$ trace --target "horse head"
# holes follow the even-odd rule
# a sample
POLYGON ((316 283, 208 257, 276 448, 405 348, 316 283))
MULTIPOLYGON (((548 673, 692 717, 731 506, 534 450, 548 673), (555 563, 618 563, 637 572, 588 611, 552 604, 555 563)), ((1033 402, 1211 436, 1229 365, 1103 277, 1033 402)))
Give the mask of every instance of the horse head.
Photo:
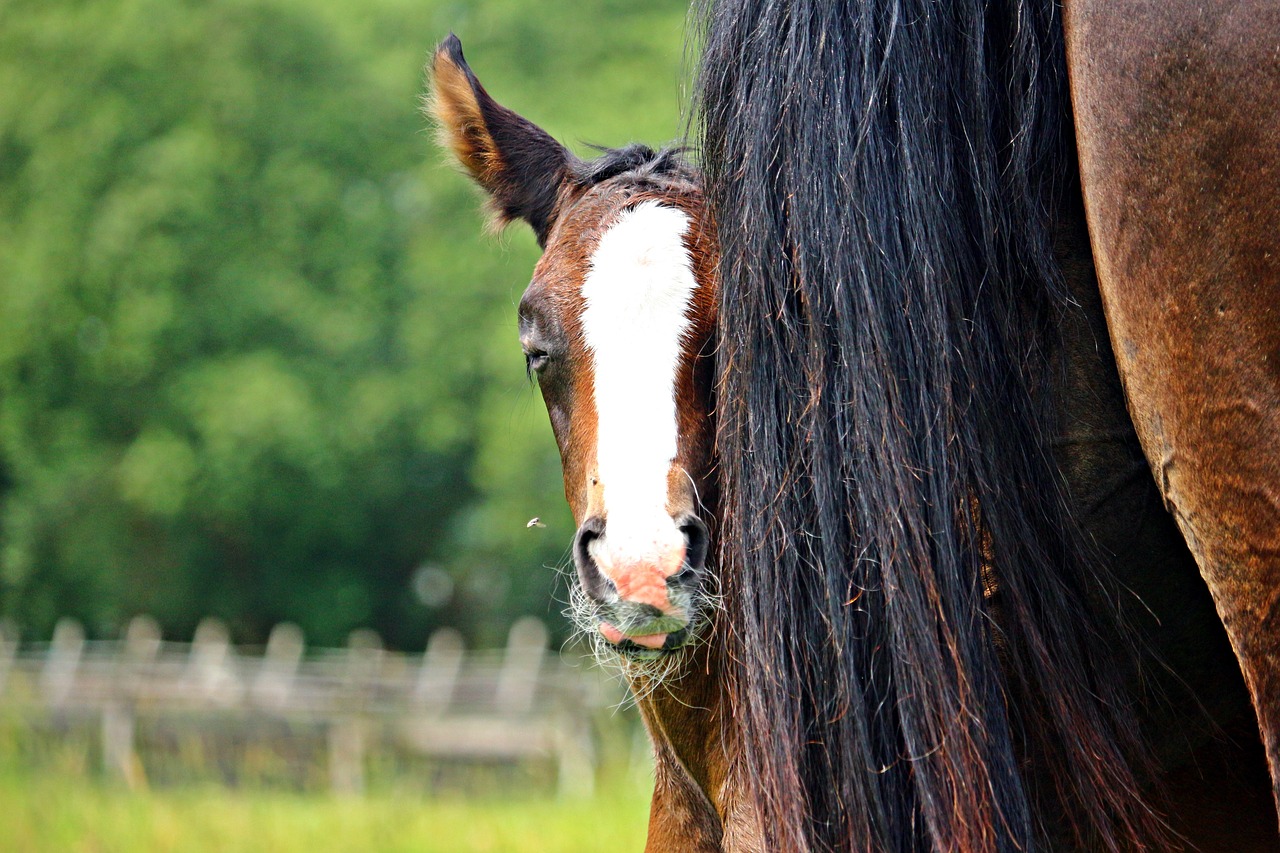
POLYGON ((695 171, 673 150, 658 152, 639 145, 604 151, 594 160, 582 161, 535 124, 493 101, 467 64, 455 36, 438 48, 432 63, 433 109, 444 142, 488 195, 499 223, 522 219, 530 225, 544 251, 519 305, 519 332, 527 367, 541 390, 561 456, 566 496, 578 526, 572 550, 580 585, 578 621, 608 646, 633 658, 656 659, 688 645, 706 620, 710 529, 715 503, 710 406, 713 384, 712 351, 716 301, 714 241, 695 171))

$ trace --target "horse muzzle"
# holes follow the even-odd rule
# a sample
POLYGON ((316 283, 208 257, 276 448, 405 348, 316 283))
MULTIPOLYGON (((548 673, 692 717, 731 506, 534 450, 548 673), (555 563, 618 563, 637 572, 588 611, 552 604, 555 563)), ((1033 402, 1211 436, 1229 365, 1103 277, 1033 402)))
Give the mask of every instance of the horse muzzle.
POLYGON ((618 650, 634 657, 654 657, 680 649, 694 637, 698 616, 697 603, 705 576, 709 542, 708 528, 697 516, 686 514, 653 526, 638 536, 633 528, 611 541, 605 518, 596 515, 583 522, 575 536, 573 554, 582 589, 592 604, 593 629, 618 650))

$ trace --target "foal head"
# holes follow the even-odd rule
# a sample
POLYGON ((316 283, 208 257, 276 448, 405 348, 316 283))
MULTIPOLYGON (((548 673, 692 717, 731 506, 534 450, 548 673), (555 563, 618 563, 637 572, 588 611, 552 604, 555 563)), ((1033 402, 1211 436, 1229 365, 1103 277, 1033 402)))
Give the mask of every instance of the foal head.
POLYGON ((433 61, 434 112, 446 143, 490 198, 500 223, 523 218, 533 229, 544 252, 519 305, 519 331, 529 373, 537 378, 561 455, 566 496, 578 525, 572 550, 582 592, 579 619, 609 645, 635 658, 657 658, 689 643, 706 614, 698 611, 704 588, 714 487, 710 471, 712 428, 707 408, 712 392, 711 342, 715 310, 714 247, 695 173, 674 151, 656 153, 639 145, 605 151, 595 160, 582 162, 541 129, 492 100, 464 60, 458 40, 451 36, 437 51, 433 61))

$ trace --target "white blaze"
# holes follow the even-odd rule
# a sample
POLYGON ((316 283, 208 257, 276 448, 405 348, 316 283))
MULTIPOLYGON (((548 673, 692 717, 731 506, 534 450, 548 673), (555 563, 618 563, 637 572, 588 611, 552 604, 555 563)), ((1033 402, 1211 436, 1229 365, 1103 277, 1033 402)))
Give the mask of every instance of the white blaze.
POLYGON ((637 560, 646 561, 683 546, 683 536, 666 511, 668 472, 677 452, 676 375, 689 321, 687 313, 695 285, 691 261, 683 240, 689 220, 684 211, 645 201, 621 215, 600 240, 581 290, 586 303, 582 321, 586 342, 594 357, 594 394, 598 418, 597 461, 608 525, 600 553, 592 553, 603 568, 637 560))

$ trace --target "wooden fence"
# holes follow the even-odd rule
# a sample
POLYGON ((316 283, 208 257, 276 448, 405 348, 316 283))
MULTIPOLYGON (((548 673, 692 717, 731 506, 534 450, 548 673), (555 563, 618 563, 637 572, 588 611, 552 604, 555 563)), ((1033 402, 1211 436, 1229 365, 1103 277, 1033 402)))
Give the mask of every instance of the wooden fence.
POLYGON ((122 641, 86 641, 80 624, 64 618, 48 644, 19 645, 13 631, 0 624, 0 708, 34 723, 52 718, 88 720, 99 726, 103 770, 133 787, 147 782, 136 746, 136 720, 169 716, 249 723, 275 720, 325 731, 329 784, 336 792, 360 792, 365 784, 366 754, 371 742, 390 740, 420 756, 453 761, 551 762, 561 793, 588 794, 594 783, 598 755, 592 724, 599 711, 619 702, 620 692, 588 665, 549 651, 546 628, 535 619, 524 619, 512 626, 505 650, 467 651, 457 633, 447 628, 434 633, 421 656, 387 652, 372 631, 353 631, 346 648, 306 650, 297 626, 278 624, 263 649, 231 646, 226 628, 214 618, 202 621, 191 644, 163 641, 155 621, 142 615, 131 622, 122 641))

